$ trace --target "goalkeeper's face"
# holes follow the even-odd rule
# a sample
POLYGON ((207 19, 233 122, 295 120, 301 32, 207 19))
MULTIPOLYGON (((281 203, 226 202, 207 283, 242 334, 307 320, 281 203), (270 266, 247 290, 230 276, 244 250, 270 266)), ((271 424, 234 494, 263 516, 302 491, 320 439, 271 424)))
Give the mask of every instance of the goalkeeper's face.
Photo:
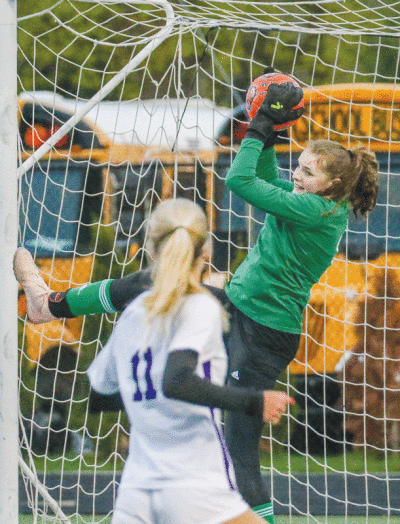
POLYGON ((325 173, 321 167, 320 156, 311 152, 311 150, 307 147, 301 154, 299 158, 299 164, 293 174, 294 189, 292 193, 301 194, 308 193, 317 194, 322 193, 328 189, 333 183, 332 179, 325 173))

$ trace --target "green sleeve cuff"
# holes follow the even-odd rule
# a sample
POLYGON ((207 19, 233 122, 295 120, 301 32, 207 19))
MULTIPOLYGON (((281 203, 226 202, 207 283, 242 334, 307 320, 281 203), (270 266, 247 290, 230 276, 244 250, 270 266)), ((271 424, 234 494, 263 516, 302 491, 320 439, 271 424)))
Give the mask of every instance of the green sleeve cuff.
POLYGON ((78 316, 91 314, 112 313, 117 312, 117 310, 113 305, 110 298, 110 287, 113 279, 105 280, 85 285, 81 287, 69 289, 66 294, 66 299, 71 312, 74 316, 78 316))
POLYGON ((257 139, 253 138, 244 138, 241 143, 240 148, 240 149, 244 148, 249 147, 256 149, 257 149, 261 152, 264 146, 263 142, 257 139))

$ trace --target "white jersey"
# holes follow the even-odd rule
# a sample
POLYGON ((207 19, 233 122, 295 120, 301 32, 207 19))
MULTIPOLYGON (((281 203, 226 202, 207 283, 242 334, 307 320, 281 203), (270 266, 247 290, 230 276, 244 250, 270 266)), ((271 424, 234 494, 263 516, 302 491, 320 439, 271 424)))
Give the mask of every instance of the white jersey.
POLYGON ((232 463, 222 434, 220 410, 166 398, 162 391, 162 381, 168 354, 177 350, 192 349, 199 353, 197 374, 220 386, 224 384, 227 367, 227 357, 222 338, 221 305, 211 296, 202 292, 183 298, 183 303, 178 312, 166 320, 167 330, 161 330, 159 320, 148 322, 143 302, 148 293, 144 293, 131 303, 122 314, 108 342, 89 367, 88 373, 92 388, 103 395, 120 391, 131 425, 129 452, 122 476, 122 486, 149 489, 159 488, 167 483, 186 485, 200 478, 207 480, 208 485, 220 488, 224 486, 235 491, 236 486, 232 463))

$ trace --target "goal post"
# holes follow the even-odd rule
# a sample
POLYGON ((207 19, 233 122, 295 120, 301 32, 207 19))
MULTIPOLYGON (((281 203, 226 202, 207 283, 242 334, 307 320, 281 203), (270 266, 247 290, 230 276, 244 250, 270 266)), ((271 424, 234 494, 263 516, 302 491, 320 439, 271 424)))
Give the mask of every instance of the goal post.
POLYGON ((19 414, 18 389, 17 290, 17 286, 13 274, 12 266, 13 254, 17 246, 17 102, 17 80, 16 3, 11 0, 0 0, 0 7, 0 126, 0 243, 1 247, 0 268, 0 284, 2 295, 0 302, 0 469, 0 521, 18 524, 18 418, 19 414))
MULTIPOLYGON (((162 27, 158 33, 149 39, 145 39, 141 42, 147 45, 136 55, 105 85, 89 100, 78 110, 72 115, 70 119, 66 122, 24 162, 18 170, 18 176, 27 171, 58 142, 100 102, 117 86, 126 79, 129 74, 131 73, 172 33, 174 26, 174 13, 170 3, 166 0, 149 0, 147 3, 154 5, 159 6, 164 9, 166 18, 164 27, 162 27)), ((97 4, 107 3, 116 4, 126 3, 134 5, 146 3, 141 0, 88 0, 97 4)), ((75 0, 83 2, 87 0, 75 0)))

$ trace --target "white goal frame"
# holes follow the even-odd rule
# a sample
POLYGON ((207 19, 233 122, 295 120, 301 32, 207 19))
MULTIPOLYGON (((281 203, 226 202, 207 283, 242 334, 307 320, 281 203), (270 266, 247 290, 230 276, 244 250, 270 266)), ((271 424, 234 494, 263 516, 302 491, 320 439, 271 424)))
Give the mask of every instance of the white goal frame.
MULTIPOLYGON (((100 449, 108 461, 116 457, 110 476, 114 499, 121 465, 126 459, 128 425, 121 411, 117 422, 102 412, 98 429, 86 389, 80 397, 79 384, 85 381, 86 364, 101 347, 117 316, 110 314, 95 318, 57 320, 60 331, 52 338, 49 325, 39 326, 38 344, 28 341, 34 328, 25 315, 22 290, 18 290, 11 266, 18 240, 31 249, 49 286, 57 292, 105 278, 116 278, 143 267, 148 213, 159 199, 181 196, 200 202, 208 214, 213 250, 206 276, 212 284, 222 286, 254 243, 264 219, 257 210, 226 189, 224 179, 246 130, 244 101, 249 82, 269 67, 293 75, 304 88, 306 114, 276 146, 279 169, 289 179, 307 140, 321 137, 339 141, 348 149, 359 139, 387 162, 379 174, 389 195, 377 205, 386 212, 385 232, 366 225, 366 248, 358 260, 349 252, 350 236, 365 237, 351 222, 331 272, 341 264, 342 282, 332 277, 312 288, 298 354, 277 386, 296 396, 297 402, 278 427, 264 429, 262 473, 269 477, 271 498, 277 509, 303 514, 313 521, 311 496, 316 490, 308 463, 314 461, 312 439, 323 440, 324 453, 315 463, 324 474, 343 472, 326 459, 340 445, 346 462, 353 437, 330 432, 329 415, 338 415, 344 433, 362 420, 364 435, 371 420, 382 425, 383 444, 361 439, 353 445, 364 453, 365 471, 359 475, 368 481, 367 451, 379 449, 384 453, 387 499, 376 503, 366 490, 366 504, 354 502, 346 480, 351 468, 344 465, 345 494, 321 493, 327 512, 332 500, 345 504, 346 515, 352 505, 369 515, 376 511, 398 511, 390 501, 390 452, 400 452, 400 417, 387 411, 396 388, 385 381, 372 387, 383 396, 383 416, 358 405, 351 390, 371 388, 366 377, 352 378, 343 359, 336 365, 337 355, 360 359, 368 353, 366 296, 377 298, 361 271, 378 268, 367 247, 375 237, 385 241, 383 270, 400 269, 400 259, 388 259, 388 253, 400 254, 400 229, 389 229, 389 216, 399 206, 389 185, 400 172, 392 159, 400 154, 400 130, 391 122, 400 115, 399 63, 400 13, 396 0, 355 0, 334 2, 330 0, 267 1, 235 0, 48 0, 49 7, 20 8, 17 19, 16 0, 0 0, 0 227, 2 299, 0 309, 0 523, 18 523, 18 465, 27 496, 26 512, 66 524, 76 521, 68 513, 71 506, 64 474, 72 461, 79 478, 78 489, 84 490, 86 472, 98 484, 89 494, 93 516, 102 497, 98 473, 104 473, 100 449), (52 211, 46 192, 37 197, 29 180, 44 175, 45 184, 53 184, 52 175, 60 165, 62 203, 53 214, 58 221, 54 238, 42 228, 52 211), (302 454, 307 463, 304 485, 308 496, 283 498, 279 483, 288 473, 289 485, 297 485, 296 469, 290 467, 292 451, 302 454), (71 247, 58 247, 63 221, 90 233, 91 243, 78 234, 71 247), (64 216, 62 206, 67 192, 83 194, 81 210, 71 218, 64 216), (57 402, 56 379, 64 373, 72 377, 71 397, 57 402), (77 365, 66 372, 60 365, 62 350, 74 349, 77 365), (50 422, 61 402, 65 408, 65 433, 50 422), (69 187, 67 177, 78 165, 85 188, 69 187), (327 391, 330 382, 342 388, 340 402, 330 406, 327 391), (80 280, 73 271, 89 252, 91 267, 80 280), (90 219, 82 210, 94 194, 102 201, 90 219), (39 377, 54 369, 53 391, 41 389, 39 377), (71 341, 63 336, 73 321, 82 321, 80 333, 71 341), (323 401, 316 401, 308 379, 319 378, 323 401), (60 460, 61 481, 55 487, 47 475, 60 460), (288 457, 288 471, 281 472, 275 449, 288 457), (51 451, 50 437, 65 438, 61 450, 51 451), (362 326, 360 355, 354 341, 354 326, 362 326), (38 418, 44 403, 51 404, 48 423, 38 418), (59 272, 59 258, 71 261, 72 271, 59 272), (58 360, 47 366, 44 357, 49 347, 58 360), (385 52, 397 66, 383 70, 385 52), (365 304, 364 318, 357 320, 355 308, 365 304), (112 430, 102 433, 106 420, 112 420, 112 430), (386 8, 398 12, 398 18, 386 15, 386 8), (391 239, 398 239, 398 249, 388 247, 391 239), (46 433, 44 450, 36 443, 46 433), (91 321, 95 326, 88 338, 86 329, 91 321), (47 242, 51 255, 40 255, 47 242), (110 432, 116 433, 112 446, 107 439, 110 432), (37 227, 30 218, 36 212, 39 216, 37 227), (103 273, 96 272, 104 258, 103 273), (84 145, 83 133, 92 145, 84 145), (298 500, 308 503, 305 511, 298 500), (356 3, 358 11, 349 10, 356 3)), ((399 329, 385 325, 390 296, 385 294, 384 337, 399 329)), ((76 512, 86 512, 77 500, 76 512)), ((400 363, 398 357, 384 357, 400 363)))
MULTIPOLYGON (((27 171, 41 158, 83 118, 117 86, 145 60, 171 33, 173 29, 175 21, 174 11, 167 0, 128 0, 124 3, 135 4, 142 4, 147 3, 156 5, 161 7, 165 10, 166 20, 165 26, 160 30, 158 34, 152 37, 144 48, 126 65, 100 90, 79 110, 64 124, 45 142, 24 162, 18 170, 18 178, 27 171)), ((89 2, 98 3, 115 3, 113 4, 123 3, 123 0, 89 0, 89 2)), ((83 2, 87 0, 75 0, 83 2)))
POLYGON ((13 275, 12 264, 13 254, 17 246, 17 179, 16 175, 17 163, 17 73, 16 2, 12 0, 0 0, 0 119, 0 243, 1 247, 0 268, 0 279, 2 294, 0 305, 0 447, 0 522, 18 524, 18 413, 19 409, 18 394, 18 374, 17 297, 17 284, 13 275))
POLYGON ((97 3, 116 4, 120 3, 139 4, 147 3, 164 8, 166 21, 158 34, 149 38, 145 47, 135 56, 105 85, 18 168, 16 164, 17 158, 17 33, 16 0, 0 0, 0 10, 2 17, 0 24, 0 49, 7 49, 6 53, 0 53, 0 71, 7 71, 8 75, 0 74, 0 200, 0 212, 2 257, 0 263, 0 279, 4 296, 9 298, 0 302, 0 325, 2 336, 2 343, 0 351, 0 443, 0 522, 18 524, 18 472, 17 463, 63 523, 70 524, 69 520, 19 455, 18 446, 18 365, 17 354, 18 340, 16 320, 17 316, 17 286, 12 269, 13 254, 17 246, 17 180, 30 169, 93 108, 100 102, 117 86, 171 34, 175 21, 174 12, 168 0, 75 0, 97 3))

